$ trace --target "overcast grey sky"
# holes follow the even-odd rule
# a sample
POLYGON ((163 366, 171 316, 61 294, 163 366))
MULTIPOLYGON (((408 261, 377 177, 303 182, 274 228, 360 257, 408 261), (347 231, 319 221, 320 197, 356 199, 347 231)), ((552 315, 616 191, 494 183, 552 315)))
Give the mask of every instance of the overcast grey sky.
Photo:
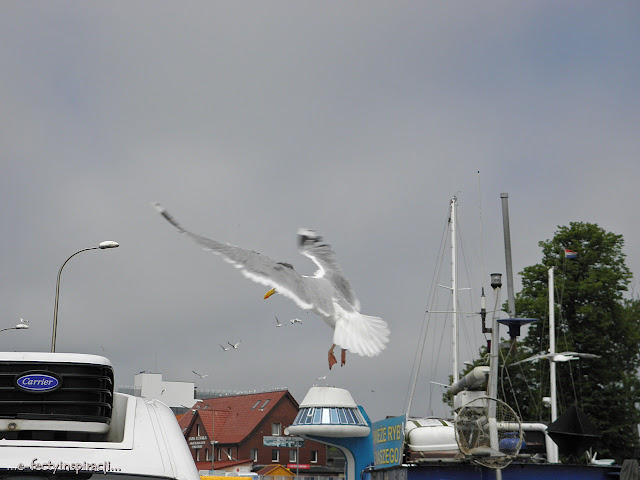
MULTIPOLYGON (((299 402, 318 376, 329 374, 325 384, 348 388, 374 420, 403 412, 417 340, 433 281, 450 197, 458 195, 465 257, 464 282, 476 299, 490 272, 504 270, 500 192, 508 192, 515 273, 540 260, 539 241, 552 238, 557 226, 585 220, 625 237, 628 267, 640 273, 640 224, 637 216, 640 134, 640 5, 636 2, 378 1, 0 2, 0 116, 2 235, 2 329, 22 318, 30 320, 31 330, 0 333, 0 349, 49 351, 56 275, 63 261, 75 251, 112 239, 122 244, 117 250, 83 252, 69 262, 62 273, 57 350, 103 354, 114 362, 118 385, 133 385, 133 375, 142 370, 161 372, 169 381, 193 381, 192 369, 210 376, 197 382, 202 388, 249 389, 288 387, 299 402), (263 301, 264 288, 245 279, 218 257, 205 252, 176 232, 149 205, 159 200, 184 226, 200 234, 249 248, 294 265, 302 274, 311 274, 316 267, 296 251, 296 228, 313 227, 331 243, 367 314, 384 317, 392 332, 388 350, 375 359, 349 356, 347 366, 328 372, 326 355, 332 332, 321 320, 278 295, 263 301), (275 314, 283 322, 298 316, 304 323, 275 329, 275 314), (217 344, 241 340, 240 349, 224 352, 217 344)), ((425 398, 429 380, 447 381, 449 340, 436 334, 429 339, 416 414, 439 413, 425 398)), ((465 318, 466 355, 471 356, 482 340, 477 319, 465 318)))

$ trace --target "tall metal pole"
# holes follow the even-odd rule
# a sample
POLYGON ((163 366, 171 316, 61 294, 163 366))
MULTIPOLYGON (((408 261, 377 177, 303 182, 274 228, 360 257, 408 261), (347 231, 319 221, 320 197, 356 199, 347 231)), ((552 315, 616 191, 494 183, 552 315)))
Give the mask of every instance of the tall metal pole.
POLYGON ((452 307, 453 314, 452 319, 452 338, 453 380, 454 383, 459 380, 458 357, 458 317, 457 308, 458 304, 457 273, 457 263, 456 226, 457 220, 456 216, 457 210, 457 198, 453 197, 451 201, 450 227, 451 237, 451 277, 452 299, 453 304, 452 307))
POLYGON ((495 299, 495 303, 492 314, 492 318, 490 354, 490 368, 488 388, 488 397, 497 398, 498 386, 499 352, 499 327, 497 310, 499 309, 501 294, 501 284, 493 285, 495 299))
MULTIPOLYGON (((501 284, 499 275, 493 273, 492 278, 492 284, 495 294, 495 304, 492 314, 492 326, 490 354, 490 368, 488 392, 488 396, 492 398, 497 398, 498 383, 499 351, 499 327, 497 310, 500 302, 501 284)), ((494 401, 489 401, 488 417, 489 415, 490 440, 491 448, 497 451, 499 450, 499 443, 497 427, 496 410, 496 405, 494 401)), ((495 476, 497 480, 502 480, 502 473, 500 469, 496 469, 495 476)))
MULTIPOLYGON (((551 407, 551 423, 557 419, 557 401, 556 378, 556 363, 553 359, 553 356, 556 352, 555 329, 554 286, 554 267, 548 269, 549 286, 549 343, 550 365, 550 385, 551 407)), ((549 454, 550 458, 547 460, 551 463, 556 463, 559 461, 558 456, 558 446, 553 442, 552 448, 549 454)))
POLYGON ((513 279, 513 272, 511 250, 509 218, 508 201, 508 193, 501 193, 503 220, 503 229, 505 249, 506 272, 507 280, 507 291, 508 311, 510 318, 515 318, 515 303, 513 279))

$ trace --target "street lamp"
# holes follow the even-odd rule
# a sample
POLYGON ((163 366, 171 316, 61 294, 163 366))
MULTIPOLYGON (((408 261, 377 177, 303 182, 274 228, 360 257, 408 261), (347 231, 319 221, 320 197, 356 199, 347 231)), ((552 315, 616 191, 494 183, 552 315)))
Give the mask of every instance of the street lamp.
POLYGON ((57 323, 57 317, 59 298, 59 291, 60 279, 62 271, 67 262, 73 257, 79 253, 91 250, 106 249, 115 248, 120 247, 118 243, 114 241, 105 241, 100 243, 97 247, 93 247, 82 249, 76 252, 66 259, 60 268, 57 276, 56 287, 54 311, 52 338, 51 353, 55 352, 56 341, 57 323))
POLYGON ((22 322, 13 327, 3 328, 5 329, 0 329, 0 332, 16 329, 16 330, 29 329, 29 325, 22 319, 20 319, 21 321, 22 322))

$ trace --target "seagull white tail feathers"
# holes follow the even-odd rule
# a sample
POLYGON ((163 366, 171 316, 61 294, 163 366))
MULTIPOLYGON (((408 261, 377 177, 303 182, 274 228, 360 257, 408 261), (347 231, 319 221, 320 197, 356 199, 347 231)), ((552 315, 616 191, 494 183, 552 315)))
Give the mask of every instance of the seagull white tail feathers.
POLYGON ((376 356, 386 349, 386 344, 389 340, 390 331, 387 324, 382 318, 365 315, 355 312, 345 312, 344 316, 336 324, 333 340, 335 344, 342 348, 362 356, 372 357, 376 356))

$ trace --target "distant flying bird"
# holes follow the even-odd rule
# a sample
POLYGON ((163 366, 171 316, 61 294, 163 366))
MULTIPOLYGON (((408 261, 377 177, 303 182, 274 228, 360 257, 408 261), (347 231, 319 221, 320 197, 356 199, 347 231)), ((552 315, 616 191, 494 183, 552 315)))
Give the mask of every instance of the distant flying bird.
POLYGON ((276 327, 282 327, 283 325, 279 320, 277 316, 275 316, 276 321, 277 323, 276 322, 276 327))
MULTIPOLYGON (((299 252, 311 259, 319 268, 313 276, 303 276, 296 272, 290 264, 273 260, 256 252, 216 241, 187 231, 158 203, 152 204, 164 218, 176 228, 205 249, 222 256, 227 261, 237 267, 243 275, 253 281, 270 287, 293 301, 303 310, 311 310, 320 316, 334 330, 333 345, 328 353, 329 369, 337 362, 333 353, 336 344, 342 348, 342 366, 346 360, 346 349, 363 356, 373 357, 381 353, 386 347, 390 333, 387 323, 381 318, 360 314, 360 304, 349 282, 336 262, 335 255, 330 246, 322 241, 322 237, 312 230, 306 229, 298 229, 299 252)), ((274 293, 270 290, 265 296, 267 298, 274 293)))
POLYGON ((522 363, 527 362, 533 361, 541 359, 547 359, 553 362, 564 362, 578 359, 579 358, 600 358, 600 356, 598 355, 588 353, 568 352, 562 352, 553 354, 547 353, 543 353, 529 357, 525 359, 518 362, 513 363, 512 365, 517 365, 522 363))
POLYGON ((192 370, 192 374, 193 373, 198 376, 202 379, 206 378, 209 375, 207 374, 202 375, 200 374, 194 370, 192 370))
POLYGON ((231 347, 226 347, 222 345, 219 346, 225 351, 229 350, 231 347))
POLYGON ((323 380, 327 378, 327 375, 322 376, 318 377, 317 376, 316 380, 323 380))
POLYGON ((303 321, 297 318, 294 318, 290 320, 290 321, 292 325, 296 323, 300 323, 301 324, 302 322, 303 321))
POLYGON ((242 340, 238 341, 237 343, 233 344, 229 342, 228 343, 233 349, 237 349, 239 345, 242 341, 242 340))

